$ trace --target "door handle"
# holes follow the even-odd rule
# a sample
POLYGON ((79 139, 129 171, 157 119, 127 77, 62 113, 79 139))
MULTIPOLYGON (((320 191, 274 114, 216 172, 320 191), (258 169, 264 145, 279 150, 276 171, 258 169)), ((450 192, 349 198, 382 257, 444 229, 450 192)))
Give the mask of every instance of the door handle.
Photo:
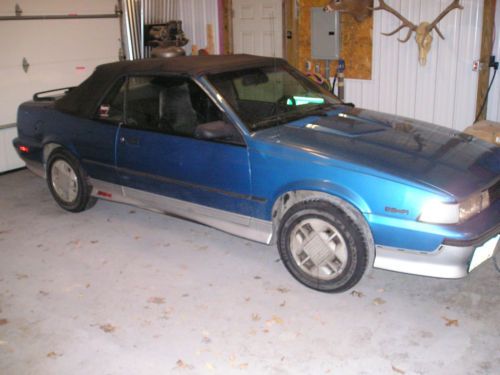
POLYGON ((122 144, 139 145, 140 142, 138 137, 127 137, 127 138, 123 136, 121 137, 120 138, 120 143, 122 144))

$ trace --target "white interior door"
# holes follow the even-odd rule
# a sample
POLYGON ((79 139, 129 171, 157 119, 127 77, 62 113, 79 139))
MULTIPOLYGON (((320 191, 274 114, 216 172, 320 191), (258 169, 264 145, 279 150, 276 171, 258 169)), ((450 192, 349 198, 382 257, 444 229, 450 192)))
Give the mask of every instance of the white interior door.
MULTIPOLYGON (((77 85, 90 75, 97 65, 118 60, 118 53, 120 46, 120 25, 118 17, 97 19, 20 20, 12 20, 0 21, 0 48, 2 52, 0 62, 0 173, 23 166, 10 142, 16 135, 15 123, 17 109, 20 103, 31 99, 35 92, 77 85), (27 71, 23 69, 23 57, 29 64, 27 71)), ((21 5, 24 16, 39 15, 61 15, 114 14, 116 0, 25 0, 16 2, 21 5)), ((0 16, 14 16, 16 0, 0 0, 0 16)))
POLYGON ((278 57, 283 57, 283 19, 282 0, 233 0, 233 31, 234 53, 244 53, 263 56, 278 57))

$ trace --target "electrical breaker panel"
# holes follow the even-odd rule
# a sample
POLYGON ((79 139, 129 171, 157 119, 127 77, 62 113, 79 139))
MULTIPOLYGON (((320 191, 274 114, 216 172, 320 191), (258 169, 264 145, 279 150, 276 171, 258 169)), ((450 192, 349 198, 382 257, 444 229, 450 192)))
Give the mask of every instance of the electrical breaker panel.
POLYGON ((311 9, 311 36, 312 58, 322 60, 336 60, 339 58, 340 50, 340 17, 338 12, 328 13, 323 11, 323 8, 317 7, 311 9))

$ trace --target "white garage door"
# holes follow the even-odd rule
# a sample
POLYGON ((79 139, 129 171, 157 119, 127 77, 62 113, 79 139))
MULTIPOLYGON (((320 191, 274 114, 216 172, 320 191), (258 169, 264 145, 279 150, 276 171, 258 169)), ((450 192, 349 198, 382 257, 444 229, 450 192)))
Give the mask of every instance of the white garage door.
MULTIPOLYGON (((0 142, 0 173, 23 166, 10 143, 16 135, 15 123, 17 106, 24 101, 30 100, 35 92, 77 85, 87 77, 97 65, 118 60, 120 44, 120 25, 119 18, 98 18, 94 19, 20 20, 0 20, 0 142), (26 73, 23 68, 23 58, 30 64, 26 73)), ((15 16, 16 2, 23 11, 22 16, 114 14, 116 0, 0 0, 0 16, 15 16)))

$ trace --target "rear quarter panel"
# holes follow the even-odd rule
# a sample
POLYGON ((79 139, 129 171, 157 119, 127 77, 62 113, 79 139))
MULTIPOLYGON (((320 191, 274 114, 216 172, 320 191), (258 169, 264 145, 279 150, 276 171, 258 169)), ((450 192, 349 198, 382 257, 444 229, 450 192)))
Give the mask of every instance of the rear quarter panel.
POLYGON ((50 144, 59 145, 67 150, 80 160, 84 169, 91 177, 111 182, 117 182, 115 167, 115 147, 117 131, 117 127, 113 124, 84 119, 55 110, 52 103, 34 102, 30 102, 20 105, 18 112, 18 128, 19 140, 31 145, 35 151, 28 156, 38 162, 45 162, 43 152, 44 147, 50 144))

